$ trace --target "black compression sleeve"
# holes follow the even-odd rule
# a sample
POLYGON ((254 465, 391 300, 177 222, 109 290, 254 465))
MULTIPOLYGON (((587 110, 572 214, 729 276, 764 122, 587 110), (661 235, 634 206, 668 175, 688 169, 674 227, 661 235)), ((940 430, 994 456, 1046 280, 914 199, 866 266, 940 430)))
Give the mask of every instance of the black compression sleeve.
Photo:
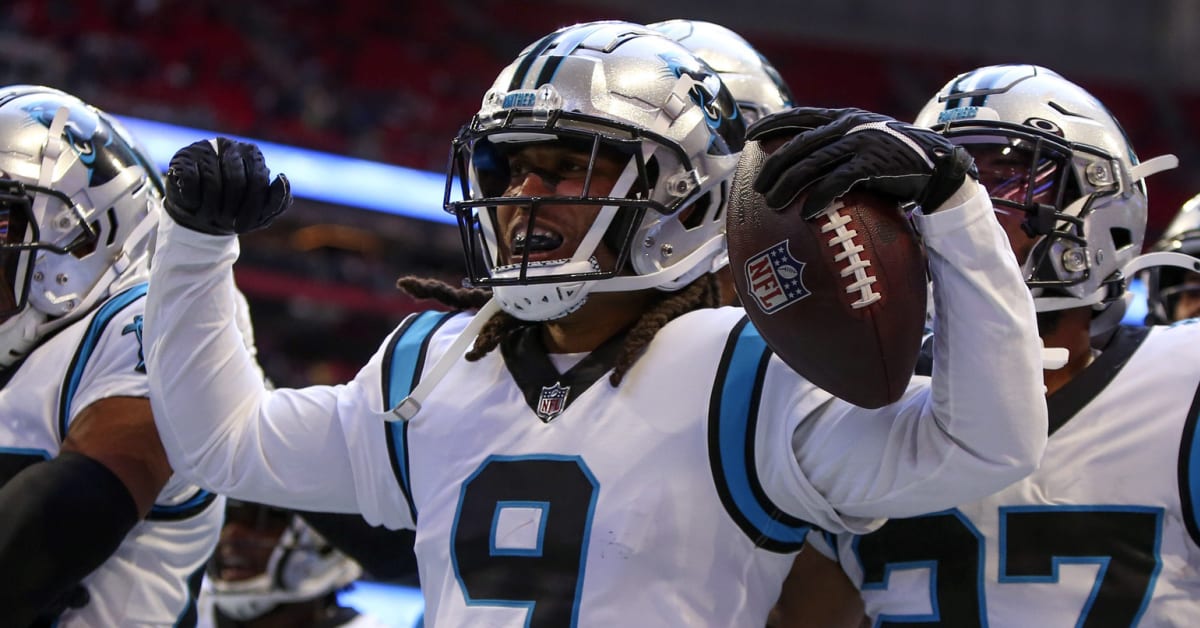
POLYGON ((297 511, 300 516, 329 543, 354 560, 375 580, 406 582, 415 583, 417 568, 414 551, 415 533, 410 530, 391 530, 370 525, 358 514, 349 514, 297 511))
POLYGON ((0 488, 0 576, 0 606, 5 616, 5 625, 24 626, 69 595, 82 579, 103 563, 116 549, 138 520, 135 502, 123 482, 104 465, 82 454, 64 451, 58 457, 27 467, 0 488))

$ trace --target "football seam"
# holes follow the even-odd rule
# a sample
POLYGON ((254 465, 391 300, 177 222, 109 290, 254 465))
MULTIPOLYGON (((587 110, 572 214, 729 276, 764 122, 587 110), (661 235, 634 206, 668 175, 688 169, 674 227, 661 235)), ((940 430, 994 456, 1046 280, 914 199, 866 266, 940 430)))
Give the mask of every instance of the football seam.
POLYGON ((883 296, 873 288, 878 279, 871 271, 871 260, 864 259, 859 255, 866 249, 855 239, 859 236, 857 230, 846 227, 852 220, 849 215, 842 214, 839 210, 846 206, 839 198, 822 213, 828 221, 820 227, 822 233, 833 233, 833 237, 827 241, 827 246, 834 249, 842 248, 833 257, 835 263, 847 263, 840 270, 840 277, 845 278, 853 276, 853 281, 844 289, 847 294, 859 293, 858 298, 849 305, 854 309, 860 309, 879 301, 883 296))

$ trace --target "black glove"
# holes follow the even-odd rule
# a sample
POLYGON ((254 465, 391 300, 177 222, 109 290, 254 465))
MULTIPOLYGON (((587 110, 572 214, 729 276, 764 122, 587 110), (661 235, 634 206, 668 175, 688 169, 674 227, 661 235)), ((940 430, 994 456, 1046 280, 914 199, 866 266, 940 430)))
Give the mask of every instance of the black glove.
POLYGON ((242 234, 264 227, 292 204, 290 185, 285 175, 279 174, 272 183, 262 153, 256 145, 222 137, 216 140, 217 150, 209 140, 198 141, 178 151, 171 160, 166 178, 166 197, 164 205, 167 212, 176 222, 192 230, 215 235, 242 234))
POLYGON ((754 182, 754 189, 763 194, 769 208, 781 209, 790 205, 799 194, 808 190, 802 213, 804 219, 815 217, 836 198, 856 187, 887 195, 903 202, 916 201, 927 213, 935 210, 960 187, 967 176, 978 178, 972 157, 963 148, 953 145, 943 136, 931 130, 906 124, 886 116, 858 109, 829 109, 800 107, 767 116, 752 124, 747 133, 748 140, 759 140, 775 135, 799 133, 768 156, 754 182))

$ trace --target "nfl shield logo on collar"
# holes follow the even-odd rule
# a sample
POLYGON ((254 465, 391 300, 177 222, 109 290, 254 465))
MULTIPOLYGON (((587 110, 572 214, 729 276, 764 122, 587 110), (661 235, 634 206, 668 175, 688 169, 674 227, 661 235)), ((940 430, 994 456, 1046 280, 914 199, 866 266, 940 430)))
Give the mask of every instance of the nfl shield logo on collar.
POLYGON ((567 398, 570 390, 570 386, 562 386, 557 382, 552 386, 544 386, 542 387, 536 410, 537 416, 544 422, 548 423, 557 417, 565 408, 567 398))

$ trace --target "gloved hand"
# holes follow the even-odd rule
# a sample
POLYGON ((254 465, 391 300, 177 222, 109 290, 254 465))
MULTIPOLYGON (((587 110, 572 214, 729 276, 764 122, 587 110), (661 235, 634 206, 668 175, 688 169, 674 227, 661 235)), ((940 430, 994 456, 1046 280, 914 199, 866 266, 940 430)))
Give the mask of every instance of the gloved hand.
POLYGON ((279 174, 272 183, 262 153, 255 144, 222 138, 199 141, 181 149, 172 157, 166 177, 165 211, 179 224, 196 231, 216 235, 243 234, 266 226, 293 203, 289 183, 285 175, 279 174))
POLYGON ((883 194, 904 202, 918 202, 926 213, 934 211, 961 186, 967 176, 978 178, 973 159, 963 148, 955 146, 943 136, 931 130, 906 124, 886 116, 858 109, 829 109, 800 107, 766 116, 750 126, 746 135, 750 141, 782 134, 796 134, 766 158, 754 183, 754 189, 763 194, 769 208, 780 209, 789 206, 800 193, 809 191, 801 212, 805 220, 816 216, 835 199, 855 187, 883 194))

